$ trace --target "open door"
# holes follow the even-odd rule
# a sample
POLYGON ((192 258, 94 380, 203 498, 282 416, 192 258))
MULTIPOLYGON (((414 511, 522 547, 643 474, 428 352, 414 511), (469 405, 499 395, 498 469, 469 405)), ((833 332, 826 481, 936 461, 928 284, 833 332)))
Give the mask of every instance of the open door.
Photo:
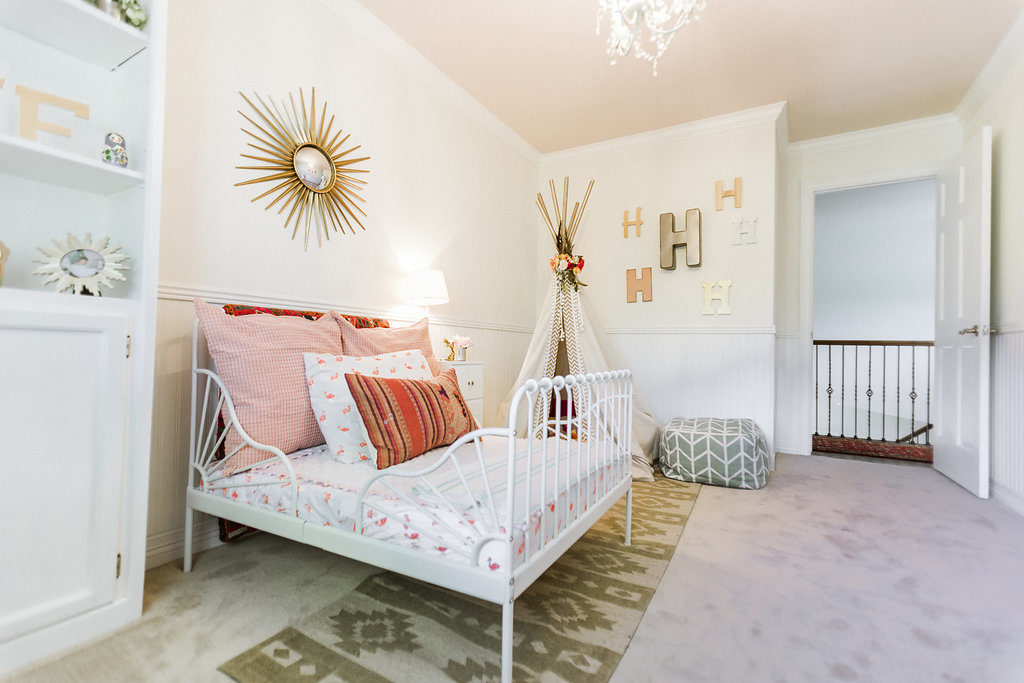
POLYGON ((936 383, 935 400, 934 468, 978 496, 987 499, 989 491, 990 280, 992 131, 987 125, 964 146, 958 158, 939 175, 938 216, 935 369, 936 383))

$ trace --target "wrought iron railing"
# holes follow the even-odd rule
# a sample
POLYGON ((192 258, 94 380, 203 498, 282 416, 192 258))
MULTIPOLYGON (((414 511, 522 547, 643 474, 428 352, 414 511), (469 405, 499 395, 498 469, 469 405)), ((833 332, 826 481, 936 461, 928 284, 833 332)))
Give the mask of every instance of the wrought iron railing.
POLYGON ((825 436, 907 444, 930 445, 933 349, 934 343, 929 341, 814 340, 815 437, 825 436))

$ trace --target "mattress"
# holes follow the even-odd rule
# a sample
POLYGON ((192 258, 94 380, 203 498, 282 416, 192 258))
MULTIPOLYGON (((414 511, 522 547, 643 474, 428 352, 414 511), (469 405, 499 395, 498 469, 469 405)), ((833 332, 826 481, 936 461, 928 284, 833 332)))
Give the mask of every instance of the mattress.
MULTIPOLYGON (((484 538, 492 533, 506 538, 509 530, 497 522, 507 516, 507 483, 508 439, 490 436, 460 447, 453 458, 442 460, 448 448, 439 448, 386 470, 389 476, 377 480, 364 496, 363 535, 423 553, 473 565, 474 548, 480 544, 477 566, 498 571, 505 561, 504 540, 484 538), (434 468, 432 473, 417 477, 418 473, 434 468)), ((622 468, 622 458, 610 443, 583 443, 577 456, 565 441, 547 440, 545 457, 543 442, 534 440, 529 478, 526 474, 528 440, 517 440, 516 509, 513 514, 514 566, 521 565, 525 556, 540 549, 550 539, 591 506, 614 480, 613 472, 622 468), (559 449, 557 470, 553 452, 559 449), (533 503, 527 511, 527 492, 533 503)), ((357 499, 363 486, 381 472, 365 461, 346 465, 333 459, 325 444, 293 453, 287 456, 297 477, 298 516, 308 523, 355 531, 357 499)), ((292 501, 292 487, 284 464, 275 459, 215 482, 212 492, 242 503, 288 515, 292 501)))

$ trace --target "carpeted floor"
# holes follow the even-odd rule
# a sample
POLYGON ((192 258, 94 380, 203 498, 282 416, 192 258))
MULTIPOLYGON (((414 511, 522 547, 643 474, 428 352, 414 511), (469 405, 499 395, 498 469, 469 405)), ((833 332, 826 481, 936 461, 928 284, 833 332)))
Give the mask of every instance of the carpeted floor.
MULTIPOLYGON (((500 677, 501 607, 388 572, 371 576, 332 605, 296 623, 226 662, 219 670, 244 683, 271 683, 288 680, 407 681, 460 681, 491 680, 500 677)), ((668 480, 659 474, 654 483, 634 482, 632 546, 624 546, 625 499, 621 500, 515 602, 514 676, 518 680, 576 680, 607 681, 615 670, 668 565, 701 486, 668 480)))
MULTIPOLYGON (((767 488, 755 492, 703 487, 667 571, 611 681, 872 681, 966 681, 1018 683, 1024 675, 1024 518, 994 501, 978 500, 924 465, 781 455, 767 488)), ((216 668, 230 657, 270 638, 295 621, 326 608, 373 573, 373 568, 264 534, 236 545, 203 552, 192 575, 182 574, 177 563, 148 572, 144 619, 105 639, 18 675, 17 681, 227 681, 216 668)))

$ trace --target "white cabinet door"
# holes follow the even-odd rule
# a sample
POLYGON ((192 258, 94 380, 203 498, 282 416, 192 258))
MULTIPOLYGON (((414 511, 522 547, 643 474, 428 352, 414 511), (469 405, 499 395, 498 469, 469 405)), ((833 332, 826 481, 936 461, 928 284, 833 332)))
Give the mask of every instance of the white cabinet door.
POLYGON ((125 446, 126 337, 128 326, 127 316, 0 310, 0 505, 0 643, 113 602, 115 592, 125 446))

